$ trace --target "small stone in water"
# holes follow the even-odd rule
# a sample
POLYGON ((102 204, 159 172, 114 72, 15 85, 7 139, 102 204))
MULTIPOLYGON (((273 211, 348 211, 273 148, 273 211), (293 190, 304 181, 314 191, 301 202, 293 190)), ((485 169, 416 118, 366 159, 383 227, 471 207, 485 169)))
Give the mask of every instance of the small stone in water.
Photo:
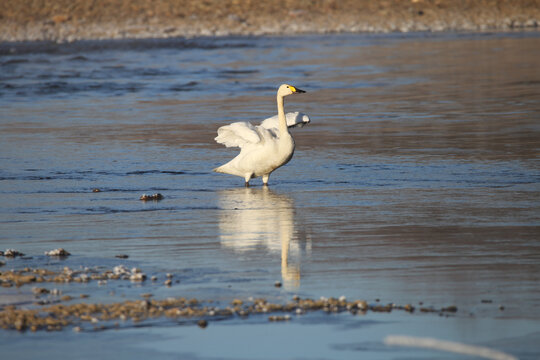
POLYGON ((61 290, 54 288, 56 289, 52 289, 50 292, 51 295, 58 296, 62 294, 61 290))
POLYGON ((269 321, 289 321, 291 318, 291 316, 287 314, 287 315, 282 316, 274 315, 273 316, 269 316, 269 321))
POLYGON ((151 305, 151 303, 147 300, 142 300, 139 304, 140 308, 146 310, 150 309, 151 305))
POLYGON ((162 194, 158 193, 150 195, 148 194, 143 194, 140 198, 140 200, 145 201, 153 200, 154 201, 158 201, 163 199, 164 198, 162 194))
POLYGON ((207 320, 203 319, 202 319, 198 321, 197 324, 200 328, 205 328, 209 325, 208 324, 207 320))
POLYGON ((25 254, 14 249, 7 249, 3 252, 3 256, 6 257, 11 257, 24 256, 25 254))
POLYGON ((113 273, 117 275, 123 275, 128 274, 130 273, 128 269, 123 265, 118 265, 113 268, 113 273))
POLYGON ((42 288, 34 287, 33 289, 32 287, 32 292, 36 295, 47 294, 51 292, 48 289, 44 288, 42 288))
POLYGON ((280 281, 276 281, 274 285, 274 286, 278 288, 282 286, 282 283, 280 281))
POLYGON ((114 256, 117 258, 124 259, 130 258, 129 257, 129 256, 125 254, 119 254, 114 256))
POLYGON ((62 248, 58 248, 50 251, 46 251, 44 255, 51 256, 66 257, 72 254, 69 253, 69 252, 62 248))
POLYGON ((458 311, 456 310, 458 310, 456 306, 452 305, 453 306, 449 306, 445 308, 442 308, 441 311, 443 312, 452 312, 454 313, 458 311))
POLYGON ((141 282, 145 280, 146 280, 146 275, 144 273, 140 273, 141 272, 137 273, 133 273, 129 278, 132 282, 141 282))
POLYGON ((410 304, 406 304, 408 305, 405 305, 403 309, 406 311, 411 313, 414 312, 415 308, 410 304))
POLYGON ((368 306, 367 302, 363 300, 357 303, 357 308, 363 311, 367 310, 368 306))

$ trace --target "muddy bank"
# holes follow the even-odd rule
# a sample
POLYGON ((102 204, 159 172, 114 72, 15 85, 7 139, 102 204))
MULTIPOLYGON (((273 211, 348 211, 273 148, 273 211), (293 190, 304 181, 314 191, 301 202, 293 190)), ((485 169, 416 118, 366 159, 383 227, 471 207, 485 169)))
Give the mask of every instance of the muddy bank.
POLYGON ((92 1, 74 0, 37 1, 33 0, 7 0, 0 5, 0 41, 48 40, 57 41, 73 41, 83 39, 153 38, 192 36, 246 35, 345 32, 399 32, 422 31, 480 31, 522 29, 537 29, 540 22, 540 0, 517 0, 513 1, 495 0, 382 0, 378 1, 360 0, 301 0, 273 2, 265 2, 246 0, 207 0, 203 1, 185 0, 159 0, 150 2, 142 0, 96 0, 92 1))

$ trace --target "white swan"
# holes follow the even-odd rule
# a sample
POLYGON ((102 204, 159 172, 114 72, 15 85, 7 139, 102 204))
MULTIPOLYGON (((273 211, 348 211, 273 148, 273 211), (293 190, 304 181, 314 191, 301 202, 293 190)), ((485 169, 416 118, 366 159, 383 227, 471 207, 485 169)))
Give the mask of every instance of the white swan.
POLYGON ((247 122, 238 122, 218 128, 218 136, 214 139, 218 143, 223 144, 227 147, 240 147, 241 151, 236 157, 227 163, 214 169, 214 171, 243 177, 245 181, 245 185, 249 187, 249 179, 262 176, 263 184, 267 185, 270 174, 279 167, 286 164, 293 156, 295 145, 294 141, 288 129, 286 117, 284 111, 284 97, 293 94, 306 92, 291 85, 284 84, 279 87, 277 93, 278 127, 267 128, 261 125, 255 126, 247 122))

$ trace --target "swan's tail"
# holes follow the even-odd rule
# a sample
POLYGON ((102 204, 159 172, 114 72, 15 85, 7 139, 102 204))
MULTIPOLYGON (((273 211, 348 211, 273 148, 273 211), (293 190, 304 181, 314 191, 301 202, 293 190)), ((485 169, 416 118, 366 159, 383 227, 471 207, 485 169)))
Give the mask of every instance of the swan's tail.
POLYGON ((214 172, 221 173, 230 174, 231 172, 229 168, 228 169, 228 164, 223 164, 225 165, 222 165, 213 169, 214 172))
POLYGON ((230 162, 213 169, 214 172, 228 174, 238 176, 245 177, 245 174, 241 172, 232 165, 231 166, 230 162))

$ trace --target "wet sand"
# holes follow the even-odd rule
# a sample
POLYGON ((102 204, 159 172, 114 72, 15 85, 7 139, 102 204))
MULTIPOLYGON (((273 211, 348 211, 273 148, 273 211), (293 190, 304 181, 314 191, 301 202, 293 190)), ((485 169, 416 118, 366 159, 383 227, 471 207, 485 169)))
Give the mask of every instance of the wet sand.
POLYGON ((186 0, 131 1, 121 0, 109 1, 61 0, 41 2, 29 0, 7 0, 0 7, 0 41, 50 40, 60 42, 87 39, 154 38, 209 36, 280 34, 358 32, 470 31, 484 31, 522 29, 537 29, 540 22, 540 1, 536 0, 464 0, 460 1, 446 0, 348 0, 344 1, 326 0, 313 1, 303 0, 266 2, 245 0, 238 1, 230 0, 225 1, 215 0, 200 1, 186 0))

